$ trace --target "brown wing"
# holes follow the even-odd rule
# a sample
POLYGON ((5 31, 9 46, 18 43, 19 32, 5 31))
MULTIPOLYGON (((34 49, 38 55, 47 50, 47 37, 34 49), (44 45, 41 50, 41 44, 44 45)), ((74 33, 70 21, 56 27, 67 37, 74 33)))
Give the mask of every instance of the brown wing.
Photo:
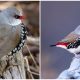
POLYGON ((68 35, 62 40, 59 42, 73 42, 78 38, 79 38, 80 35, 76 34, 73 33, 75 32, 72 32, 68 35))

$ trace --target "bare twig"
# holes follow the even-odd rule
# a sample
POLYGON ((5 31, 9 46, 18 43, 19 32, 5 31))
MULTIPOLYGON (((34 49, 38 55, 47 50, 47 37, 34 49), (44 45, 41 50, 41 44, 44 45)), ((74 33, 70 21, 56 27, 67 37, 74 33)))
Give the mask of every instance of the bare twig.
POLYGON ((27 68, 28 73, 29 72, 32 79, 34 79, 32 74, 30 70, 29 64, 27 56, 24 58, 26 62, 26 65, 25 65, 27 68))
POLYGON ((28 50, 31 57, 34 63, 36 68, 38 68, 37 64, 34 58, 27 45, 26 44, 27 50, 28 50))

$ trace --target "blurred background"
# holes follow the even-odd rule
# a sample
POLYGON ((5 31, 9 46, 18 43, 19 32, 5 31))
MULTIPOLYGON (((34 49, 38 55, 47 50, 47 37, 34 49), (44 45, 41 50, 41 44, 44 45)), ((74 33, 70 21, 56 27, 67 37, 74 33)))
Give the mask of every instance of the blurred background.
POLYGON ((51 1, 53 2, 49 1, 51 2, 48 1, 44 2, 46 1, 42 1, 41 4, 41 74, 42 72, 41 77, 42 79, 51 78, 51 79, 54 78, 54 79, 58 77, 61 72, 66 69, 70 67, 69 66, 71 62, 74 55, 63 49, 55 47, 49 47, 49 45, 54 44, 58 41, 65 37, 66 35, 72 31, 79 25, 80 25, 80 1, 51 1))
POLYGON ((24 18, 23 22, 25 26, 28 31, 28 34, 27 39, 25 45, 23 49, 23 53, 24 59, 25 57, 28 61, 28 65, 30 69, 31 74, 29 74, 29 72, 27 70, 26 64, 25 66, 26 78, 29 79, 35 78, 38 79, 39 77, 39 1, 0 1, 0 10, 6 9, 6 8, 14 6, 12 7, 15 7, 21 11, 22 11, 22 12, 25 17, 25 20, 24 18))

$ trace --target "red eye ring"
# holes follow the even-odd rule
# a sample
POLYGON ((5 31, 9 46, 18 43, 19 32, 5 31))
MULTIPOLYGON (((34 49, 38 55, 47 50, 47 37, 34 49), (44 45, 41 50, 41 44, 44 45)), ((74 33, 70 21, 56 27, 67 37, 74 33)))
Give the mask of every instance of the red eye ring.
POLYGON ((23 16, 15 15, 14 17, 17 19, 25 19, 25 17, 23 16))

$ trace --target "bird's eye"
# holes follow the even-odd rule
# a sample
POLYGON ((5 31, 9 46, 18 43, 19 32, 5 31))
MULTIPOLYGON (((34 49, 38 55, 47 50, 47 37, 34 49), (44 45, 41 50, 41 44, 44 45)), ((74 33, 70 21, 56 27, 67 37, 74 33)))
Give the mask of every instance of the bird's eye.
POLYGON ((14 15, 15 18, 18 19, 21 17, 18 15, 14 15))

